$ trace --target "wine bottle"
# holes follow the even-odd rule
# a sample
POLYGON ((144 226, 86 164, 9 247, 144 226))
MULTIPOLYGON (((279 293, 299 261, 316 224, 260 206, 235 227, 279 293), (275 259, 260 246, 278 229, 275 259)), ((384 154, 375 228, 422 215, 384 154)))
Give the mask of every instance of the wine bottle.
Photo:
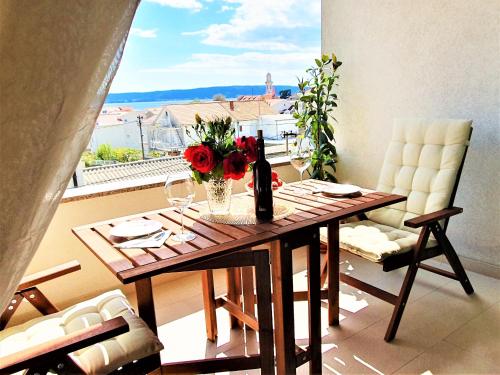
POLYGON ((262 221, 267 221, 272 219, 273 215, 273 205, 272 182, 271 166, 265 158, 265 149, 262 129, 258 130, 257 147, 257 159, 253 166, 254 190, 255 212, 257 220, 262 221))

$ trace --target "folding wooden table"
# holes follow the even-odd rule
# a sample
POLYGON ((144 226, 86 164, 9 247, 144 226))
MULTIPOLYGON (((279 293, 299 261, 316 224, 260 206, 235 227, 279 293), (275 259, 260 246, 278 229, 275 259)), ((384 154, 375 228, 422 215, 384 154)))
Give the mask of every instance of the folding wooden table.
MULTIPOLYGON (((321 373, 320 274, 319 227, 328 225, 331 240, 329 256, 332 267, 329 271, 329 288, 330 317, 338 316, 338 250, 338 226, 341 219, 405 200, 402 196, 382 193, 366 192, 361 197, 346 199, 337 199, 324 197, 317 194, 295 195, 293 184, 289 184, 280 192, 275 194, 275 201, 294 207, 295 212, 286 218, 256 225, 236 225, 218 224, 202 219, 200 211, 203 204, 195 204, 185 212, 184 222, 186 229, 197 233, 197 238, 187 243, 175 243, 170 238, 162 248, 120 249, 113 247, 116 239, 109 235, 110 228, 126 220, 141 218, 161 221, 165 229, 171 229, 174 233, 180 231, 180 214, 169 208, 100 222, 74 228, 73 232, 106 266, 123 284, 136 283, 139 316, 157 333, 151 278, 156 275, 171 272, 179 272, 194 269, 200 263, 217 265, 217 260, 228 254, 250 249, 263 244, 270 244, 274 314, 274 326, 277 373, 282 374, 295 373, 297 367, 309 361, 310 373, 321 373), (308 246, 308 290, 306 298, 309 302, 309 346, 304 351, 295 344, 293 304, 294 298, 292 275, 292 250, 303 246, 308 246)), ((311 191, 328 183, 309 180, 304 182, 304 186, 311 191)), ((246 315, 239 307, 238 316, 246 315)), ((215 366, 209 371, 218 371, 215 366)))

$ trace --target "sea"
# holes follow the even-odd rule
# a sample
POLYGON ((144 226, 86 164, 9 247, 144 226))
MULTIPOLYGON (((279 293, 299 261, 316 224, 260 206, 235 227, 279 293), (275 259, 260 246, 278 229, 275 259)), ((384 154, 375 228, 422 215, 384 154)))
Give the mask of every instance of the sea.
POLYGON ((190 101, 150 101, 148 102, 134 102, 112 103, 104 103, 104 107, 130 107, 136 110, 143 110, 147 108, 152 108, 159 107, 163 106, 167 104, 178 104, 188 102, 190 101))
MULTIPOLYGON (((143 110, 149 108, 161 107, 168 104, 182 104, 195 102, 192 98, 188 100, 184 100, 162 101, 157 101, 135 102, 131 102, 111 103, 105 102, 103 106, 106 107, 130 107, 136 110, 143 110)), ((196 102, 207 102, 211 102, 212 100, 207 99, 205 100, 196 100, 196 102)), ((229 100, 236 100, 234 99, 226 99, 229 100)))

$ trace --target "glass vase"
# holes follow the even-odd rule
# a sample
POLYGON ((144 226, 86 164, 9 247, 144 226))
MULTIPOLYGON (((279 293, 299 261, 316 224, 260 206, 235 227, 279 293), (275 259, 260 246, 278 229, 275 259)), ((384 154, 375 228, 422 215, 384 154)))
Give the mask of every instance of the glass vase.
POLYGON ((232 187, 232 179, 212 179, 207 182, 203 182, 206 191, 208 204, 209 205, 210 213, 214 215, 224 215, 229 213, 231 201, 232 187))

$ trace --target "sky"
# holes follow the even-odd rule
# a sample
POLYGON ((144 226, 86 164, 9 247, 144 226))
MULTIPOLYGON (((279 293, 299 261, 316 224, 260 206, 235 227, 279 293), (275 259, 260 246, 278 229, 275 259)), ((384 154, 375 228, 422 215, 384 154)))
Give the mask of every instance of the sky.
POLYGON ((143 0, 137 10, 119 69, 110 89, 113 93, 163 90, 232 85, 253 85, 264 84, 266 73, 271 71, 273 83, 296 85, 298 76, 304 75, 305 69, 314 63, 314 59, 320 55, 320 0, 143 0))

